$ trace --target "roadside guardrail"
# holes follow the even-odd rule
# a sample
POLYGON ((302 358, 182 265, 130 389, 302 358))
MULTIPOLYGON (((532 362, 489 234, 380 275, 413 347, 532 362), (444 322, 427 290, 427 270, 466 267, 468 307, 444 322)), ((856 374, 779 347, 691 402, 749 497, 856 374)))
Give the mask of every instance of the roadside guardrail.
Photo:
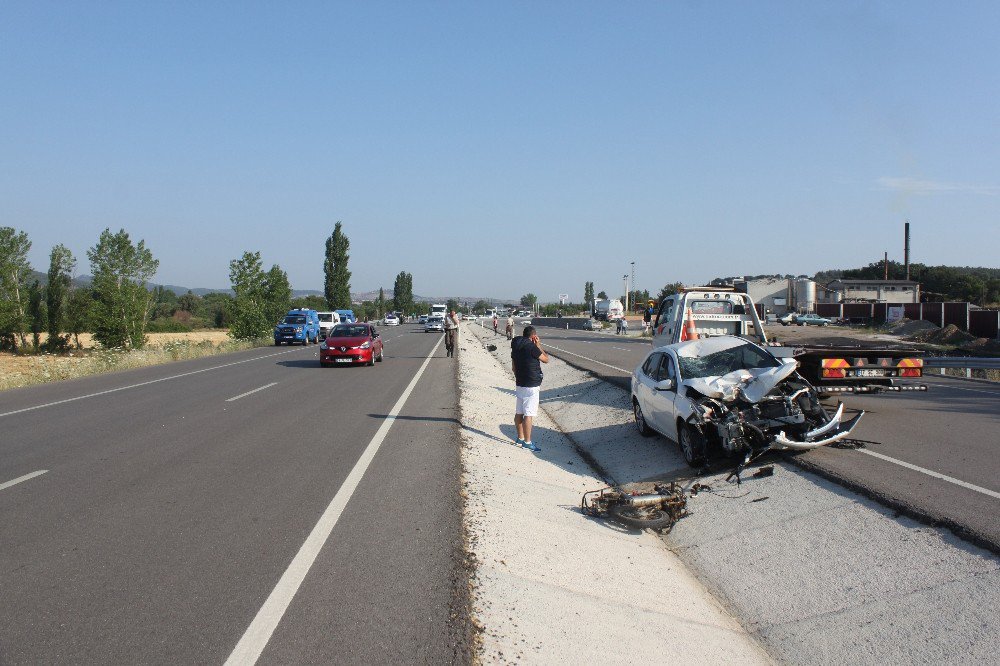
POLYGON ((973 370, 991 370, 1000 369, 1000 357, 924 357, 923 362, 925 368, 938 368, 940 375, 945 375, 947 369, 965 369, 965 377, 969 378, 973 378, 973 370))

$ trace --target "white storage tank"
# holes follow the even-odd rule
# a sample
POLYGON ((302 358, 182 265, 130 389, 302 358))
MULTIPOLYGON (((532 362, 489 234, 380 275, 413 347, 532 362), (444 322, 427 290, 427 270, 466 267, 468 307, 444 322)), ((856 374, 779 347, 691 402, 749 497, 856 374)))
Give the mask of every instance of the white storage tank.
POLYGON ((810 313, 815 311, 817 299, 817 285, 812 279, 798 278, 794 284, 795 305, 796 311, 810 313))

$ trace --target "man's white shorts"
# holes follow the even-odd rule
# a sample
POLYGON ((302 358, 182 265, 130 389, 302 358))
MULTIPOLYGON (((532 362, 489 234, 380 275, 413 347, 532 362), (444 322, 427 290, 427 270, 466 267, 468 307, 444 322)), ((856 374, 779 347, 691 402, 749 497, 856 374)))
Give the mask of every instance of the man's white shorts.
POLYGON ((524 387, 516 386, 516 404, 515 413, 534 418, 537 414, 539 403, 539 393, 540 387, 524 387))

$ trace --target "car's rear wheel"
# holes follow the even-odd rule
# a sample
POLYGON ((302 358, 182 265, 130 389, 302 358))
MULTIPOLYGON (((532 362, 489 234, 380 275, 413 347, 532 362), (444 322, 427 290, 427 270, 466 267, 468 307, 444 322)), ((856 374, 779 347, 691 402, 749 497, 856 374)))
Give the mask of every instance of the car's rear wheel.
POLYGON ((649 437, 655 434, 655 431, 650 428, 645 420, 641 407, 637 399, 633 397, 633 409, 636 426, 641 436, 645 437, 649 437))
POLYGON ((706 458, 706 451, 705 440, 701 433, 697 431, 687 423, 681 422, 678 427, 678 442, 686 462, 693 467, 700 467, 704 466, 706 458))
POLYGON ((376 360, 381 363, 384 359, 384 349, 380 349, 379 354, 376 360))

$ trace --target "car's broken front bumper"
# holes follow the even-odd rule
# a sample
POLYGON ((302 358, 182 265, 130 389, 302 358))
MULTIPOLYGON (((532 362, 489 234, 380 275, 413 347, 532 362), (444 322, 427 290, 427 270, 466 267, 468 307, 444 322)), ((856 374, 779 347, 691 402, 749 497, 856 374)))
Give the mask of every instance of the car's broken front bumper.
POLYGON ((781 449, 806 450, 828 445, 848 436, 856 426, 866 412, 862 411, 846 422, 842 422, 844 407, 842 403, 835 414, 828 423, 804 434, 803 439, 793 439, 789 437, 782 431, 775 435, 771 444, 772 448, 781 449))

